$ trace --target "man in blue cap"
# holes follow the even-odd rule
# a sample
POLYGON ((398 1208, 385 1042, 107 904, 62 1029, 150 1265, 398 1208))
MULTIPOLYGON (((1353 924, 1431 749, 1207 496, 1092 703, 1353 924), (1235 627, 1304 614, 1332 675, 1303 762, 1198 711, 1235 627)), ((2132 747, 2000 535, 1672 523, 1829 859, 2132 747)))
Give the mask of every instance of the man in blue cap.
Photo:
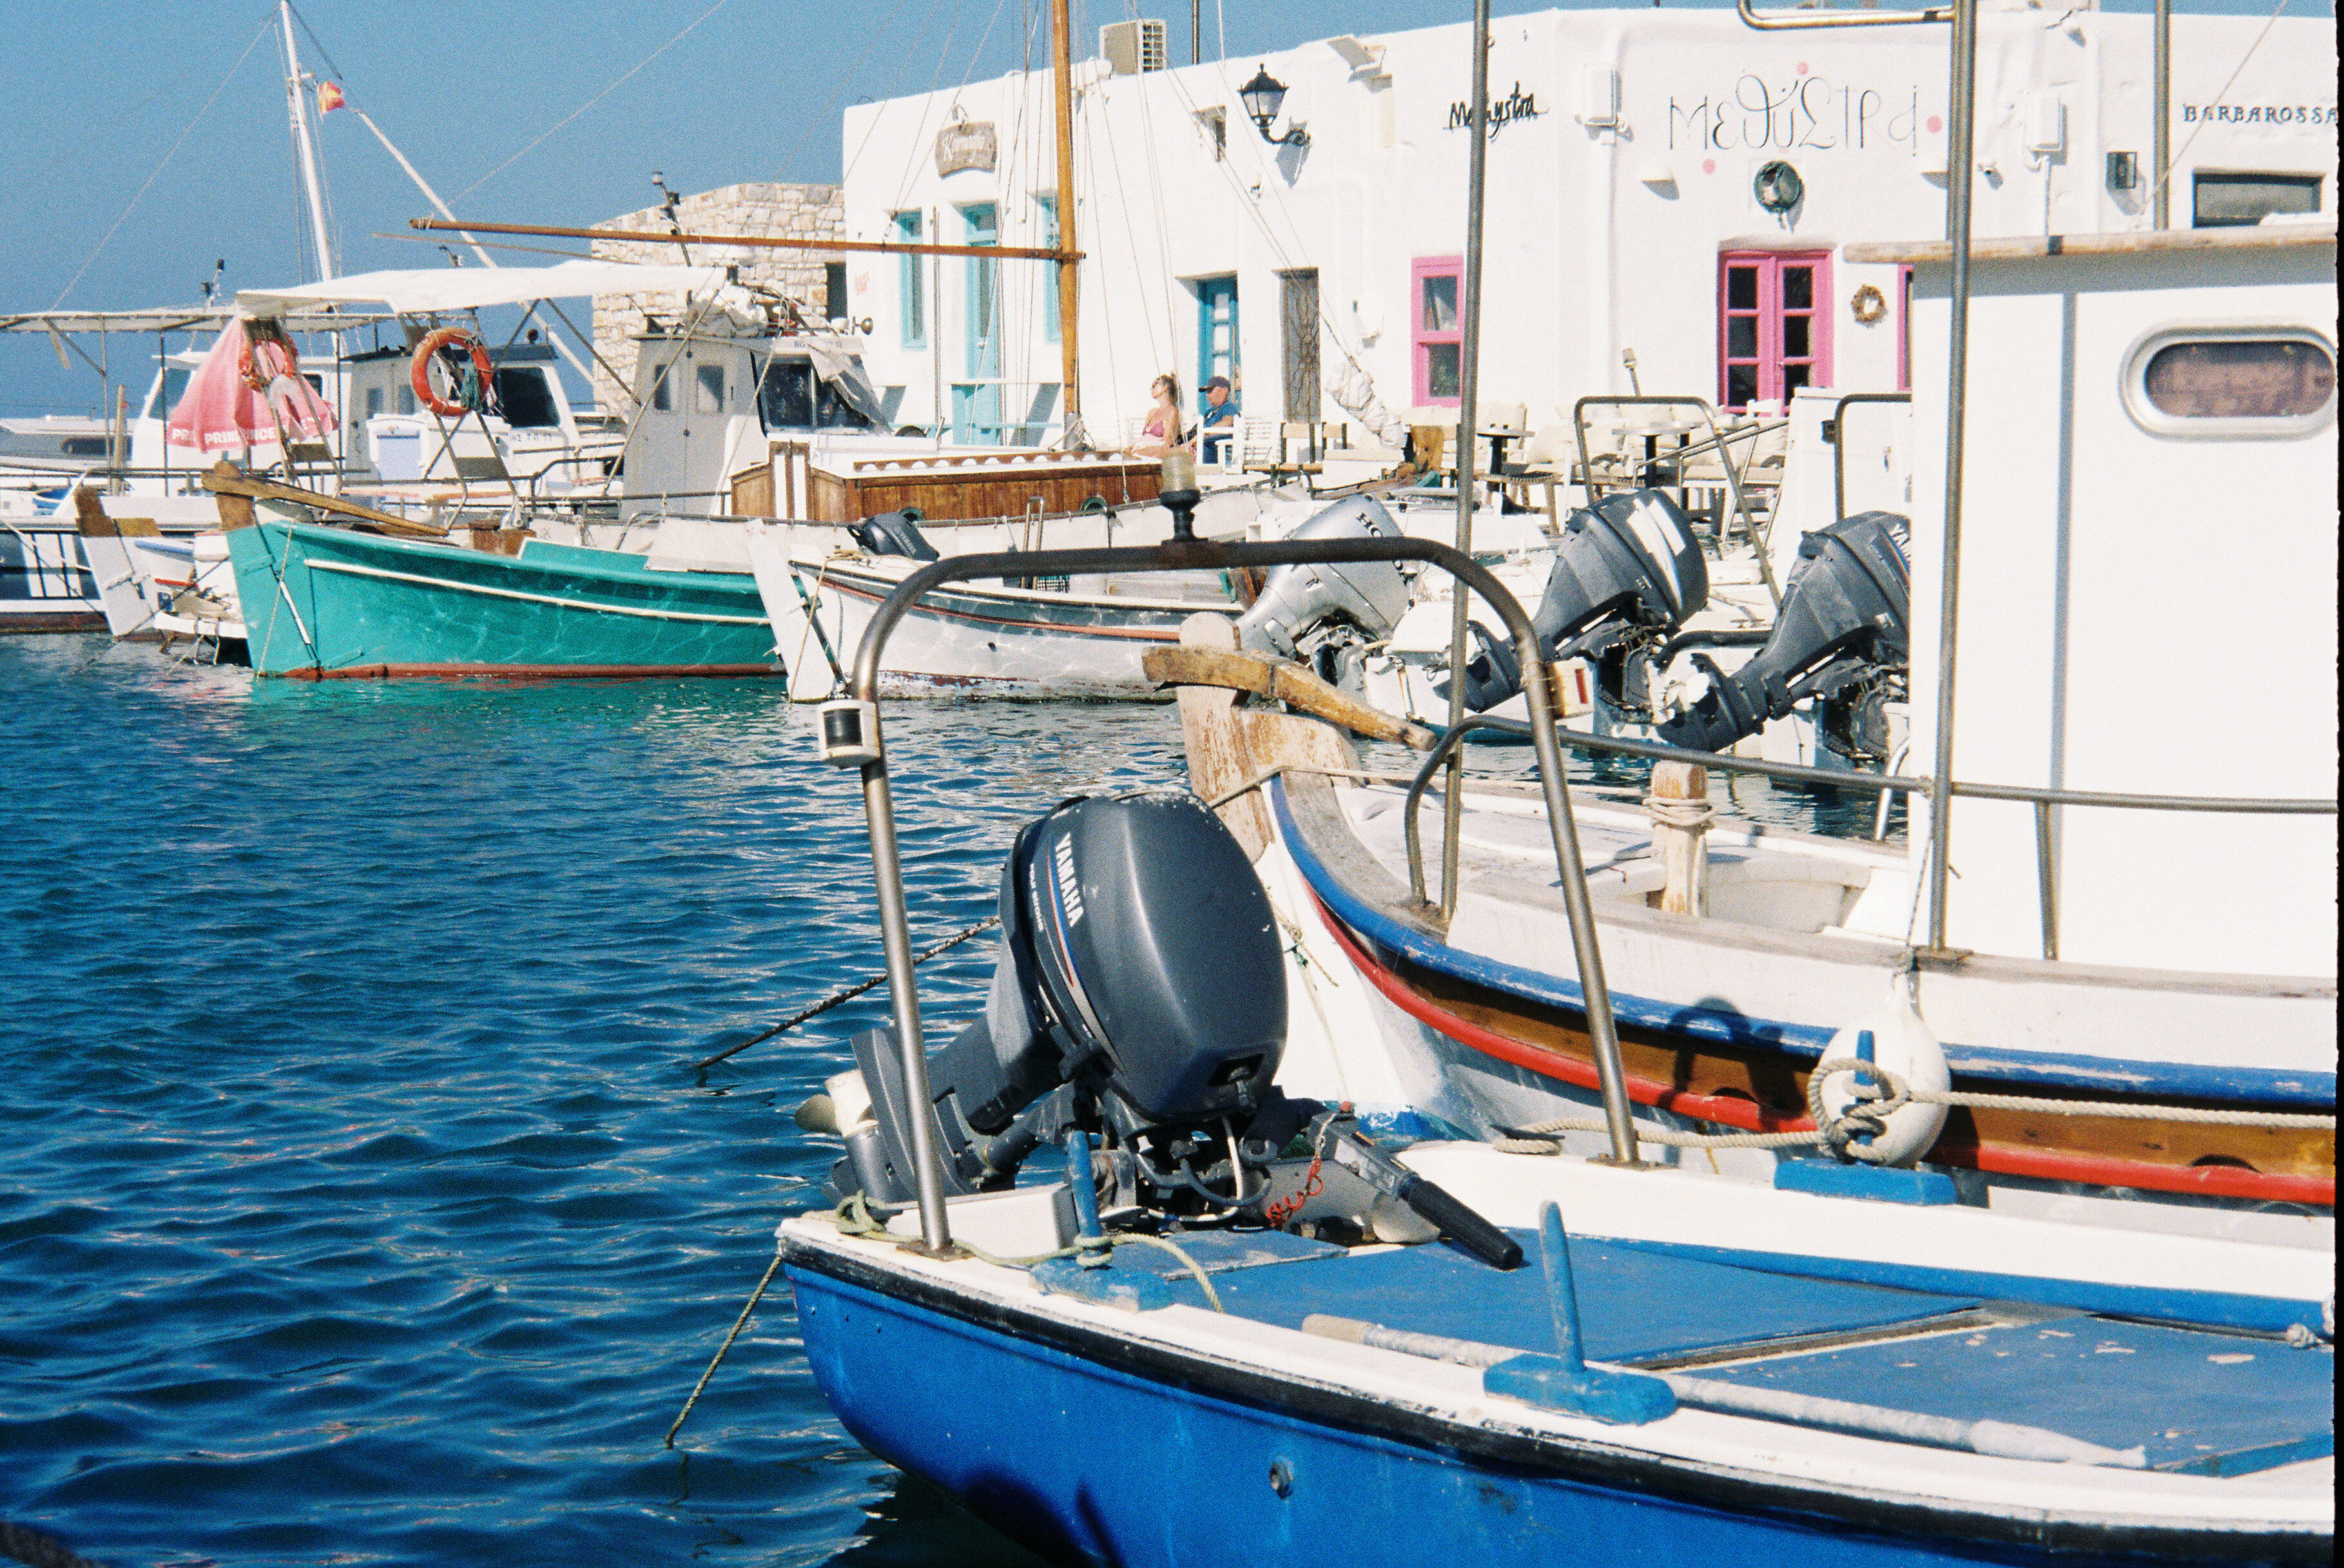
POLYGON ((1203 444, 1202 456, 1207 462, 1225 462, 1236 438, 1240 408, 1228 378, 1217 375, 1205 381, 1198 418, 1203 444))

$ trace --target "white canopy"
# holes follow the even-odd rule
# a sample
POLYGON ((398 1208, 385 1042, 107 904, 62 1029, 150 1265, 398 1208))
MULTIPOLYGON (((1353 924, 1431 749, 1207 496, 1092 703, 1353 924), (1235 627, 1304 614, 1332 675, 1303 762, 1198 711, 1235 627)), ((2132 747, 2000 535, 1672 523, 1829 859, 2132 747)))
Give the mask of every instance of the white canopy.
POLYGON ((573 260, 545 268, 446 268, 367 272, 287 288, 240 290, 236 297, 238 309, 256 318, 275 318, 291 310, 333 304, 385 303, 399 314, 448 312, 551 298, 639 292, 711 292, 726 282, 722 268, 573 260))

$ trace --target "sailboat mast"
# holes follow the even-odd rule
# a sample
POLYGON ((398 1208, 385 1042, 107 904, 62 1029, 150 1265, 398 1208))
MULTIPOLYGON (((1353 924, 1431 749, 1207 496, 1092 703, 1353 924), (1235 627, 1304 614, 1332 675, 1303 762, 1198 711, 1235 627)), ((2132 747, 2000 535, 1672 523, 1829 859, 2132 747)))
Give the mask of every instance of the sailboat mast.
POLYGON ((1053 56, 1056 155, 1056 247, 1063 254, 1057 263, 1064 414, 1062 444, 1071 449, 1088 444, 1082 426, 1077 373, 1077 284, 1072 107, 1069 0, 1053 0, 1053 56))
POLYGON ((280 0, 279 14, 288 73, 287 79, 288 106, 307 198, 320 282, 336 274, 307 101, 305 78, 298 56, 293 19, 288 0, 280 0))

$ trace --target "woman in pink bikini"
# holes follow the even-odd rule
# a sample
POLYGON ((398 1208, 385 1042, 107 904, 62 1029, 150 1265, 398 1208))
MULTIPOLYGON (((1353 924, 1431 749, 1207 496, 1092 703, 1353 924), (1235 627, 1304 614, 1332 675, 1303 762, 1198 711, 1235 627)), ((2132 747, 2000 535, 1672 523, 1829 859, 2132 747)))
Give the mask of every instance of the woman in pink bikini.
POLYGON ((1173 450, 1187 450, 1182 438, 1182 424, 1177 379, 1168 373, 1157 377, 1150 386, 1154 402, 1138 440, 1130 450, 1134 456, 1159 457, 1173 450))

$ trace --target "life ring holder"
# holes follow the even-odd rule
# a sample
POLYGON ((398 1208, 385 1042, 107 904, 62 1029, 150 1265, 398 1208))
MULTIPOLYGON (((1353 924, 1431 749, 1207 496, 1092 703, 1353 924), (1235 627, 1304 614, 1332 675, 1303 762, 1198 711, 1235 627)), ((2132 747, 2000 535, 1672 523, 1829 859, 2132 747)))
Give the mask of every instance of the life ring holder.
POLYGON ((1885 297, 1875 285, 1865 283, 1854 291, 1850 299, 1851 313, 1857 323, 1869 326, 1877 323, 1884 318, 1886 311, 1885 297))
POLYGON ((419 403, 443 418, 459 418, 474 410, 467 405, 440 396, 432 387, 429 371, 432 361, 443 347, 469 351, 483 393, 491 384, 492 370, 489 354, 478 337, 462 328, 449 327, 433 329, 418 343, 411 359, 410 385, 419 403))
POLYGON ((266 393, 278 378, 296 373, 298 360, 289 344, 278 338, 253 339, 248 336, 238 354, 238 369, 241 379, 254 391, 266 393))

